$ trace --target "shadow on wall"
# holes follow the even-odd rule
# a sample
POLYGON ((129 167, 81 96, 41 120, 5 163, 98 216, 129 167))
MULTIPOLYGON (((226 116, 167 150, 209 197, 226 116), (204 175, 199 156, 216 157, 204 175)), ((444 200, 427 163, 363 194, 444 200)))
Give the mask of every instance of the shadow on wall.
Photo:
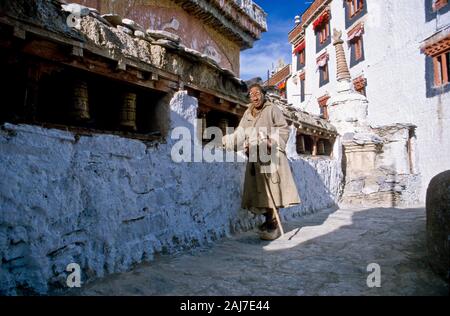
MULTIPOLYGON (((276 268, 294 270, 299 276, 295 281, 302 280, 305 291, 302 295, 448 295, 448 287, 445 280, 441 279, 429 268, 426 250, 425 212, 423 208, 373 208, 358 210, 339 210, 335 212, 321 212, 313 217, 306 217, 297 222, 285 223, 287 241, 279 242, 265 242, 263 247, 266 252, 277 256, 281 265, 276 268), (371 263, 379 264, 381 271, 381 288, 369 288, 366 282, 370 273, 367 268, 371 263), (292 258, 283 261, 283 257, 292 258)), ((276 281, 288 288, 298 288, 299 284, 291 284, 294 280, 283 275, 276 281)), ((266 286, 261 283, 261 289, 266 286)), ((287 296, 295 293, 286 293, 287 296)))
POLYGON ((290 162, 291 169, 302 204, 286 209, 279 210, 281 215, 285 220, 290 220, 300 216, 313 213, 320 210, 337 207, 336 201, 338 197, 340 184, 338 161, 328 158, 298 158, 290 162))

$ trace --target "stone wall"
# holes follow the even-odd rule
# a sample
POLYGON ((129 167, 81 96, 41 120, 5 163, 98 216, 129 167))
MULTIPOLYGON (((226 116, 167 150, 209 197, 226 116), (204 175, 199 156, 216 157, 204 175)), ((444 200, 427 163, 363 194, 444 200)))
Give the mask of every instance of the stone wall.
POLYGON ((420 204, 420 192, 421 176, 415 172, 413 163, 414 143, 411 137, 416 126, 401 124, 367 129, 366 133, 345 133, 343 143, 345 155, 344 162, 345 187, 341 205, 354 205, 386 207, 407 206, 412 206, 420 204))
MULTIPOLYGON (((113 13, 125 18, 130 18, 145 29, 160 30, 166 31, 178 35, 181 39, 182 44, 191 49, 201 52, 214 60, 222 67, 231 71, 237 76, 239 76, 240 69, 240 52, 243 47, 239 43, 234 40, 221 29, 217 27, 209 25, 203 20, 190 12, 186 11, 183 1, 163 0, 142 0, 138 1, 132 0, 121 1, 101 0, 73 0, 73 1, 89 7, 96 8, 101 14, 108 14, 113 13)), ((246 26, 252 29, 266 29, 266 18, 262 9, 246 10, 247 6, 253 8, 253 2, 249 1, 250 3, 243 7, 245 14, 239 11, 239 15, 232 13, 233 19, 230 19, 234 24, 227 25, 237 31, 242 28, 241 32, 246 32, 250 33, 250 30, 242 26, 234 19, 245 21, 250 17, 252 22, 247 21, 246 26), (257 28, 252 24, 257 23, 257 28)), ((214 19, 214 13, 219 14, 212 3, 207 4, 203 16, 211 15, 210 20, 214 19)), ((222 1, 216 5, 218 5, 230 7, 231 3, 222 1)), ((252 44, 254 40, 251 35, 246 35, 252 44)), ((197 3, 200 12, 200 3, 197 3)), ((222 16, 223 22, 227 20, 222 16)))
MULTIPOLYGON (((80 136, 65 131, 28 125, 16 125, 5 123, 0 131, 0 233, 0 294, 45 294, 64 287, 68 273, 65 269, 69 263, 78 263, 82 270, 82 282, 129 269, 136 263, 151 261, 155 253, 173 253, 180 250, 208 244, 232 233, 252 229, 259 220, 239 207, 245 163, 172 163, 170 152, 175 140, 168 138, 158 143, 146 144, 140 141, 109 135, 80 136)), ((340 189, 341 175, 339 159, 296 157, 291 164, 303 205, 281 212, 286 219, 334 206, 340 189)), ((186 92, 177 92, 170 103, 170 127, 186 126, 193 130, 197 113, 197 99, 188 96, 186 92)))

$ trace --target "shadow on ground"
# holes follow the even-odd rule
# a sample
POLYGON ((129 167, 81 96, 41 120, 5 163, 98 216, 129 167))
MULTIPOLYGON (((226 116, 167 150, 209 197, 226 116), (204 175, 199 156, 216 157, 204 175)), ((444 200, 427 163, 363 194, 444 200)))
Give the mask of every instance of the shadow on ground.
POLYGON ((334 211, 324 211, 284 224, 287 233, 281 239, 271 242, 259 241, 255 232, 248 232, 223 241, 210 248, 196 250, 176 256, 161 256, 151 263, 137 266, 132 272, 112 276, 87 285, 79 292, 72 294, 91 295, 448 295, 447 283, 432 272, 426 261, 425 234, 425 210, 421 208, 373 208, 371 209, 345 209, 334 211), (366 267, 373 262, 381 267, 381 288, 369 288, 366 283, 369 273, 366 267))

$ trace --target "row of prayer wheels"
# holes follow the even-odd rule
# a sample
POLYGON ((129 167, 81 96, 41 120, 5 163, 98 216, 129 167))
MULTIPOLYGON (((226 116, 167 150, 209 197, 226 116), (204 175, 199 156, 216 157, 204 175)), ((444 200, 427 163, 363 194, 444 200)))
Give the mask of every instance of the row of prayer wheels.
MULTIPOLYGON (((81 122, 89 121, 91 119, 89 101, 88 85, 86 81, 82 80, 73 80, 70 116, 74 121, 81 122)), ((119 117, 119 124, 121 128, 132 131, 137 131, 136 116, 136 101, 137 97, 136 93, 126 92, 121 95, 121 99, 119 117)))

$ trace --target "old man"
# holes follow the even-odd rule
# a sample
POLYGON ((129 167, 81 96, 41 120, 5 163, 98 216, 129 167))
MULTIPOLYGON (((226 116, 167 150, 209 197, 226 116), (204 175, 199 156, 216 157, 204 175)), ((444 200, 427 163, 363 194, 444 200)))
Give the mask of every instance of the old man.
POLYGON ((260 238, 264 240, 273 240, 278 238, 282 235, 281 224, 277 220, 280 208, 285 208, 301 203, 286 155, 285 149, 289 134, 289 130, 287 122, 279 108, 266 99, 266 92, 259 78, 248 83, 250 103, 240 122, 238 127, 234 133, 223 137, 222 142, 224 147, 230 150, 244 150, 249 158, 246 169, 242 202, 242 207, 258 215, 265 215, 265 221, 259 228, 260 238), (267 153, 266 157, 270 155, 270 161, 263 160, 263 153, 267 153))

